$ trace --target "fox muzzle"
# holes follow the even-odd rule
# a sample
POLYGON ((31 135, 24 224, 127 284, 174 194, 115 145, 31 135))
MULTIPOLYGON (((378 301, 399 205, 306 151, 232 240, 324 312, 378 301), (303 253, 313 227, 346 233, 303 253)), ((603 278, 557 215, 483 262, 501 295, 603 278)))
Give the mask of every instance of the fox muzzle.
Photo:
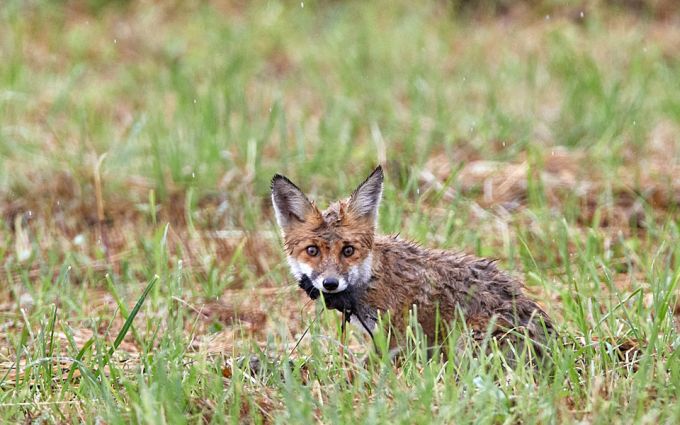
POLYGON ((339 281, 337 278, 333 277, 328 277, 323 280, 323 287, 324 289, 329 291, 333 291, 337 289, 339 285, 339 281))

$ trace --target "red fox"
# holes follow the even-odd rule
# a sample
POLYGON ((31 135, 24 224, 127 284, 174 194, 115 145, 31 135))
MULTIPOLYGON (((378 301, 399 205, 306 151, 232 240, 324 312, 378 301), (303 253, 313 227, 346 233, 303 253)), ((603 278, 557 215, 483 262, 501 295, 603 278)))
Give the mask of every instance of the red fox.
POLYGON ((322 292, 327 306, 344 312, 349 321, 362 326, 371 336, 378 322, 378 315, 387 315, 392 333, 391 348, 398 348, 404 341, 405 330, 409 323, 409 311, 416 306, 417 319, 428 341, 444 341, 450 324, 462 319, 474 338, 479 341, 490 334, 502 344, 513 343, 517 347, 529 338, 540 346, 553 331, 551 320, 543 310, 523 293, 521 282, 496 267, 495 260, 479 258, 459 252, 427 248, 395 236, 376 234, 378 212, 383 190, 383 170, 379 165, 366 180, 346 199, 332 203, 326 210, 320 211, 295 184, 282 175, 275 175, 271 184, 272 201, 277 222, 282 232, 284 246, 291 272, 309 296, 315 300, 322 292))

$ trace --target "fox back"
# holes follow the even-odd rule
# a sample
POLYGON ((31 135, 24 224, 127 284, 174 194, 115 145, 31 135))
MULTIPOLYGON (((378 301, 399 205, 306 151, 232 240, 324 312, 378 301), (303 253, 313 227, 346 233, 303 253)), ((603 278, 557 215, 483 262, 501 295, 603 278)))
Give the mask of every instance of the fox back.
POLYGON ((348 198, 333 203, 324 211, 319 210, 298 187, 285 177, 276 174, 272 181, 272 200, 278 224, 281 230, 288 262, 292 273, 311 298, 317 298, 322 292, 328 306, 348 313, 370 332, 376 327, 379 315, 387 315, 395 336, 391 345, 396 346, 402 343, 411 309, 416 308, 418 321, 429 340, 442 342, 445 338, 450 325, 461 319, 474 338, 481 339, 490 332, 502 342, 512 342, 520 346, 526 338, 542 343, 552 331, 552 325, 546 313, 523 293, 521 282, 497 268, 494 261, 453 251, 430 249, 397 237, 376 234, 378 210, 382 195, 383 171, 379 166, 348 198))

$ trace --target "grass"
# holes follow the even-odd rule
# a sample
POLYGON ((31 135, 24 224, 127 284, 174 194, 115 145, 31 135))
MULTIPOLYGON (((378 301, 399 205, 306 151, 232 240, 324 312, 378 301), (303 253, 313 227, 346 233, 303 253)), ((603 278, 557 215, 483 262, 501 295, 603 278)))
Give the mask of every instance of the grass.
MULTIPOLYGON (((460 10, 444 2, 197 2, 165 3, 9 1, 0 10, 0 359, 0 420, 4 422, 173 423, 177 422, 330 423, 674 423, 680 420, 677 293, 680 276, 680 102, 677 15, 626 10, 595 1, 583 11, 566 2, 545 2, 535 10, 511 9, 506 16, 476 15, 469 5, 460 10), (423 243, 499 258, 502 266, 525 280, 527 288, 557 322, 561 337, 551 347, 553 374, 522 368, 507 370, 498 356, 465 355, 456 362, 426 361, 416 329, 411 347, 398 367, 371 352, 371 345, 359 332, 351 332, 341 357, 338 316, 306 301, 287 272, 267 193, 273 173, 285 173, 323 203, 347 194, 378 161, 386 165, 387 179, 379 227, 423 243), (636 358, 622 361, 608 343, 627 340, 636 347, 636 358), (237 358, 259 357, 264 369, 253 376, 237 358)), ((498 13, 504 2, 482 2, 498 13)))

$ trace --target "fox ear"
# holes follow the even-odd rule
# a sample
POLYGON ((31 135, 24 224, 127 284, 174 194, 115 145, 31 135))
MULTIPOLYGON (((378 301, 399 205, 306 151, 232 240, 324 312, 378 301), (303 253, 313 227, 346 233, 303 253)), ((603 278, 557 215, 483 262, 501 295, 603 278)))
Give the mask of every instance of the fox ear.
POLYGON ((314 207, 300 189, 286 177, 278 174, 273 177, 271 184, 271 191, 272 201, 278 225, 281 229, 285 231, 292 225, 299 222, 304 222, 306 216, 314 207))
POLYGON ((382 167, 378 166, 363 183, 358 186, 351 196, 349 202, 349 210, 357 217, 371 220, 373 222, 377 221, 378 210, 382 195, 383 187, 383 179, 384 179, 382 167))

